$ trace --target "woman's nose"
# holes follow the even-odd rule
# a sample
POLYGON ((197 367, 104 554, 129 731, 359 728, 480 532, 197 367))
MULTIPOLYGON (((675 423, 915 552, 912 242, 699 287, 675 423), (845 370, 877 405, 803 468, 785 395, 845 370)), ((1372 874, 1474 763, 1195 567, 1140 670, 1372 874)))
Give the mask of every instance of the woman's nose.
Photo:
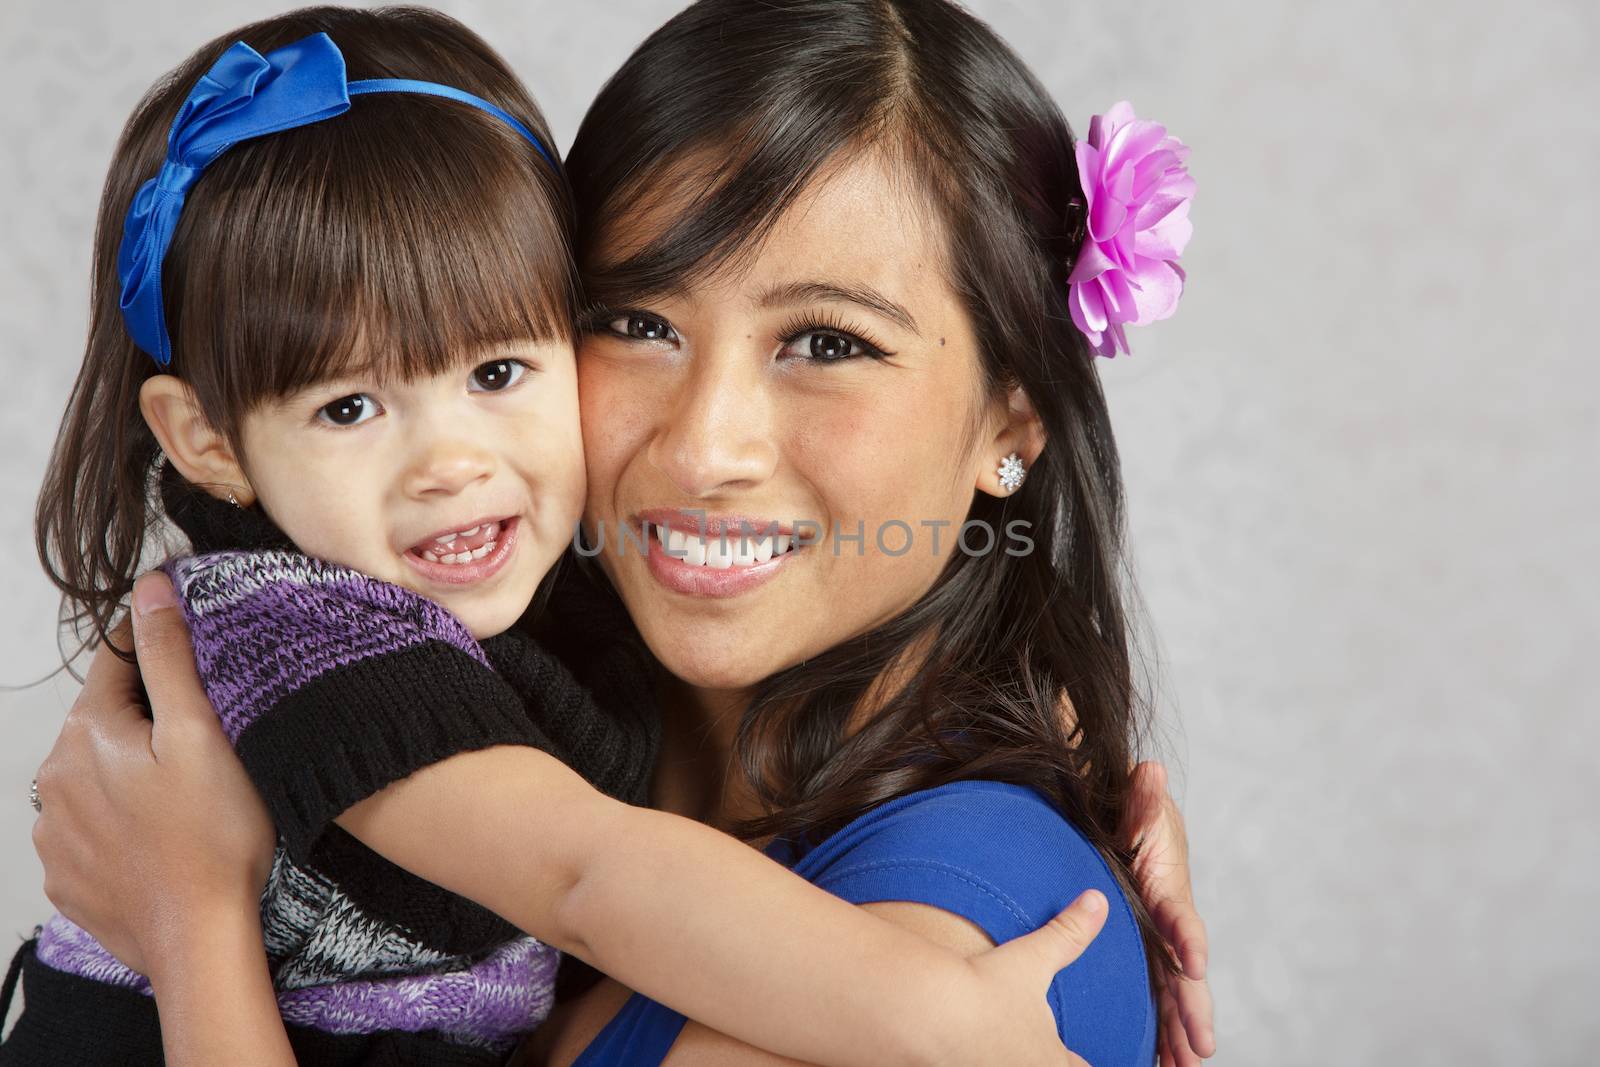
POLYGON ((770 397, 757 372, 749 373, 748 358, 710 359, 702 360, 679 384, 674 401, 666 407, 663 424, 649 446, 648 459, 687 496, 703 499, 725 491, 754 487, 771 476, 777 464, 770 397))
POLYGON ((418 498, 459 494, 476 483, 488 480, 495 471, 495 458, 491 452, 476 444, 458 437, 443 436, 421 444, 414 460, 406 472, 404 489, 408 495, 418 498))

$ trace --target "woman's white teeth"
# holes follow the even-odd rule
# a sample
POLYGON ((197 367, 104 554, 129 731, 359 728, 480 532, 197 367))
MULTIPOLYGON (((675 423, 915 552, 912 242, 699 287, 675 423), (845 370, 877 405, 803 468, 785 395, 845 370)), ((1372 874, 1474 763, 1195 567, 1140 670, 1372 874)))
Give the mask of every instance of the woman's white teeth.
POLYGON ((788 552, 792 543, 790 535, 782 534, 757 537, 745 537, 733 532, 722 536, 704 537, 659 525, 656 529, 657 538, 671 555, 689 564, 716 569, 751 566, 770 561, 773 557, 788 552))

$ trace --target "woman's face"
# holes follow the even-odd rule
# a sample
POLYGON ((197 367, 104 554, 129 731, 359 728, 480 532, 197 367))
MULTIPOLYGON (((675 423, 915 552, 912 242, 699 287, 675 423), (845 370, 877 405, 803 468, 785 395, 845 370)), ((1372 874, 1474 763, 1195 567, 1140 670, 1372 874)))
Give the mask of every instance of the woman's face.
MULTIPOLYGON (((654 654, 681 680, 707 690, 740 690, 886 621, 928 590, 951 555, 977 485, 993 490, 1002 412, 984 396, 973 328, 947 280, 943 237, 930 206, 875 153, 863 153, 826 169, 750 255, 672 295, 614 311, 582 344, 577 366, 588 473, 587 534, 654 654)), ((618 246, 600 248, 601 259, 620 258, 635 240, 664 228, 675 205, 664 202, 648 217, 608 220, 618 246)))

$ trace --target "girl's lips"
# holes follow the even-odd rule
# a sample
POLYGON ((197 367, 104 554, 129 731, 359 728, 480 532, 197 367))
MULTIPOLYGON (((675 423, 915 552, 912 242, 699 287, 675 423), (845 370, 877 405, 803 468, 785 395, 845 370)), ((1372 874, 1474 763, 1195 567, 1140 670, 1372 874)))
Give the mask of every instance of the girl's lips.
POLYGON ((434 562, 422 557, 415 547, 402 554, 406 562, 425 579, 439 584, 457 586, 469 585, 484 581, 496 574, 510 558, 515 549, 520 529, 520 517, 513 516, 499 521, 500 529, 492 550, 481 558, 461 563, 434 562))
POLYGON ((647 566, 654 579, 671 591, 690 596, 709 598, 729 598, 743 594, 772 580, 791 559, 802 550, 798 547, 774 556, 770 560, 750 565, 716 568, 690 562, 669 552, 656 535, 648 539, 647 566))

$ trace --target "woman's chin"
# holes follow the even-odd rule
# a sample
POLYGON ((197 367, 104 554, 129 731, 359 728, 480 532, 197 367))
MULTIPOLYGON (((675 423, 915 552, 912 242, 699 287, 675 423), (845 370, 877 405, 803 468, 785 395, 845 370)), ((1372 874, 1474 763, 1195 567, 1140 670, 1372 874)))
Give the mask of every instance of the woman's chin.
POLYGON ((733 641, 704 639, 704 635, 687 635, 682 633, 656 634, 645 628, 641 633, 651 651, 670 674, 686 685, 694 688, 719 691, 745 690, 753 687, 772 675, 800 661, 799 657, 789 654, 777 655, 771 646, 757 640, 733 641))

